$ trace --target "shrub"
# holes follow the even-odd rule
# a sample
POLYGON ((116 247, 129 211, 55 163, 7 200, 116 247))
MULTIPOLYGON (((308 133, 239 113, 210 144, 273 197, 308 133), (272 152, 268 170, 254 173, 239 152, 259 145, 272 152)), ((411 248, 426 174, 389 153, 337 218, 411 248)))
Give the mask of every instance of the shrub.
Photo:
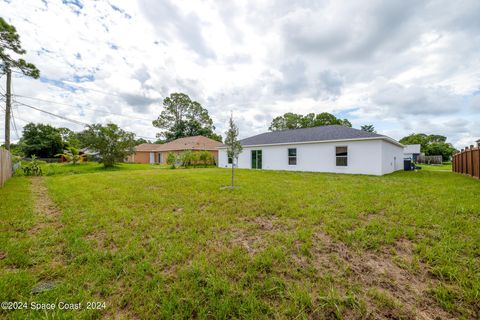
POLYGON ((192 151, 189 150, 184 152, 179 155, 180 165, 184 167, 188 167, 192 165, 193 155, 192 151))
POLYGON ((83 162, 84 158, 84 156, 80 155, 78 149, 73 147, 69 147, 67 151, 65 153, 61 154, 57 154, 56 156, 63 156, 67 161, 67 162, 72 164, 75 165, 80 162, 83 162))
POLYGON ((191 166, 192 164, 195 168, 200 162, 200 153, 198 152, 192 152, 191 155, 191 166))
POLYGON ((174 154, 169 153, 167 159, 167 164, 171 165, 173 169, 176 166, 181 166, 187 168, 193 166, 195 167, 199 165, 207 166, 210 165, 215 165, 215 160, 213 155, 208 151, 195 151, 187 150, 177 155, 176 158, 174 154))
POLYGON ((41 176, 43 173, 41 168, 39 165, 39 161, 37 160, 35 155, 32 155, 31 162, 30 162, 25 166, 23 168, 24 174, 27 176, 41 176))
POLYGON ((177 160, 175 154, 171 152, 169 152, 167 156, 167 157, 166 161, 168 165, 170 165, 172 169, 175 169, 177 160))
POLYGON ((209 165, 214 165, 215 163, 215 161, 213 155, 208 151, 201 151, 197 154, 199 154, 199 162, 202 163, 205 167, 209 165))

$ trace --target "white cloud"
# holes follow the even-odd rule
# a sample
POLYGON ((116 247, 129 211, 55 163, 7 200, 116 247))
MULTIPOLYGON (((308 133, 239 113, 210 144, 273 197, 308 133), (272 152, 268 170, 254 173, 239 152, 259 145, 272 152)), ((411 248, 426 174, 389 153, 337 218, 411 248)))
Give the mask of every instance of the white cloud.
MULTIPOLYGON (((18 28, 23 45, 28 50, 27 59, 38 66, 42 74, 42 81, 22 78, 14 78, 15 94, 60 102, 70 106, 17 97, 16 99, 67 117, 89 123, 112 121, 142 136, 155 137, 156 130, 150 123, 161 111, 161 99, 172 92, 183 91, 203 104, 212 116, 219 133, 224 133, 230 111, 234 111, 243 137, 267 130, 271 118, 286 112, 334 112, 350 119, 355 126, 372 122, 380 132, 398 139, 412 132, 445 134, 459 148, 479 138, 480 107, 478 96, 480 89, 480 23, 477 14, 480 10, 480 2, 466 0, 459 4, 444 0, 421 3, 414 1, 373 1, 361 4, 357 1, 204 1, 59 1, 12 0, 0 3, 1 15, 18 28)), ((14 111, 19 129, 28 121, 44 122, 79 130, 79 126, 18 105, 14 111)))

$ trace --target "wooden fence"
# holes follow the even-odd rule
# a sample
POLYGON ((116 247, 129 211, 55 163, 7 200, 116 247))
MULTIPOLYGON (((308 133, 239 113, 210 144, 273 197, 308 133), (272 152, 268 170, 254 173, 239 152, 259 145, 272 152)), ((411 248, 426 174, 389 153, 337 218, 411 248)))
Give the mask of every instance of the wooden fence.
POLYGON ((440 155, 432 156, 418 155, 416 161, 417 163, 426 164, 442 164, 442 156, 440 155))
POLYGON ((480 179, 480 148, 478 147, 475 148, 472 144, 471 146, 461 150, 461 152, 454 154, 452 163, 452 167, 454 172, 460 173, 474 177, 480 179))
POLYGON ((3 187, 5 181, 9 179, 12 175, 12 165, 10 152, 6 150, 0 149, 0 187, 3 187))

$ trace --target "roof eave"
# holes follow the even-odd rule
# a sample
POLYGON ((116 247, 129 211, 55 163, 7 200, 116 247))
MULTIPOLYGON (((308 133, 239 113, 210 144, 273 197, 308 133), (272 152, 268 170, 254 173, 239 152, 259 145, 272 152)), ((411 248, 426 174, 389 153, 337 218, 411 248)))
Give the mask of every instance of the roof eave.
MULTIPOLYGON (((397 141, 389 137, 385 136, 379 136, 377 137, 352 138, 346 139, 342 139, 320 140, 312 141, 290 142, 278 143, 262 144, 242 145, 242 147, 252 147, 271 146, 284 145, 305 144, 328 143, 335 142, 359 141, 372 140, 384 140, 400 147, 404 148, 404 145, 403 145, 397 141)), ((226 146, 221 146, 216 149, 225 149, 228 147, 226 146)))
POLYGON ((159 149, 152 150, 154 149, 148 150, 137 150, 134 152, 162 152, 181 151, 189 151, 187 150, 196 151, 215 151, 219 149, 215 148, 181 148, 179 149, 167 149, 157 150, 159 149))

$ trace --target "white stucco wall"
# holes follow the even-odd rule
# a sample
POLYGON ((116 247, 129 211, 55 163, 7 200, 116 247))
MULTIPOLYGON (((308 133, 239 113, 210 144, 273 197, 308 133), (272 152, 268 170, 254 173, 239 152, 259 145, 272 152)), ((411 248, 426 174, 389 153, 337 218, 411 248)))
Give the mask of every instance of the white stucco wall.
POLYGON ((382 140, 382 174, 386 174, 394 172, 394 171, 403 170, 403 160, 404 156, 403 152, 403 148, 399 146, 389 142, 382 140))
POLYGON ((412 144, 410 145, 405 145, 404 150, 404 154, 420 154, 421 146, 420 144, 412 144))
MULTIPOLYGON (((282 170, 323 172, 378 175, 390 173, 396 170, 403 170, 403 148, 392 143, 382 140, 361 140, 359 141, 345 141, 278 145, 251 147, 245 147, 239 157, 237 167, 242 168, 251 168, 251 150, 262 150, 263 170, 282 170), (348 166, 336 166, 335 146, 348 146, 348 166), (288 165, 288 148, 297 148, 297 165, 288 165)), ((219 159, 218 163, 219 167, 230 167, 226 153, 226 149, 219 149, 219 159)))

